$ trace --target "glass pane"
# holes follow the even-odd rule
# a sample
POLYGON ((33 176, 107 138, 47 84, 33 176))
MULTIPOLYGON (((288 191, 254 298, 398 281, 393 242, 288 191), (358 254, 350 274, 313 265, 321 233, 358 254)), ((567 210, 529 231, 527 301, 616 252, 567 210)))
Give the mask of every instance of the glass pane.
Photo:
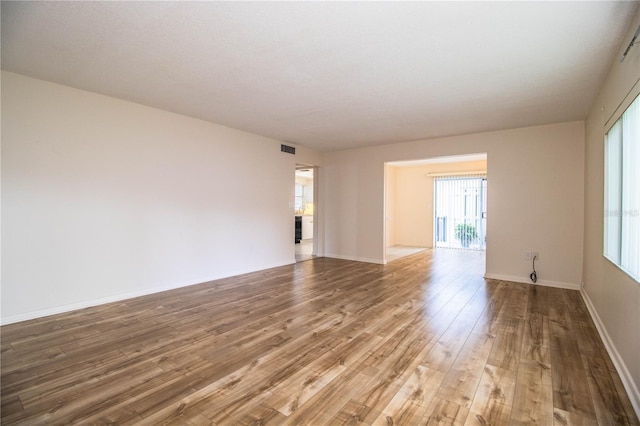
POLYGON ((604 200, 604 255, 617 264, 619 263, 620 256, 621 202, 621 172, 620 168, 621 158, 621 147, 622 127, 619 120, 611 129, 607 135, 605 143, 605 177, 604 200))
POLYGON ((453 176, 449 177, 436 178, 434 182, 435 192, 435 246, 441 248, 458 248, 480 250, 484 250, 486 245, 486 176, 453 176))
POLYGON ((295 199, 294 210, 297 212, 302 210, 303 209, 304 201, 304 186, 301 184, 296 183, 295 186, 295 199))

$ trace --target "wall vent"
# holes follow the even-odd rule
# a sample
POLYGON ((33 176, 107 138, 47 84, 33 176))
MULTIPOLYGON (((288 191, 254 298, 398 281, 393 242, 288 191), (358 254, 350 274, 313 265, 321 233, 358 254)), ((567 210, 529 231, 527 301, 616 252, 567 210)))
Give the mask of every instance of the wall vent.
POLYGON ((289 146, 282 144, 281 145, 281 152, 283 152, 295 155, 295 147, 289 146))

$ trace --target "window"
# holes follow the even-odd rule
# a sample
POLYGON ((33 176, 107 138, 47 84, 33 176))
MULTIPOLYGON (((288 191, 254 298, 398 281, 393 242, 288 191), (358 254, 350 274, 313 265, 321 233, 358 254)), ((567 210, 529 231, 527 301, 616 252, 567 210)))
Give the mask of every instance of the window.
POLYGON ((295 201, 294 208, 295 212, 303 210, 304 206, 304 186, 301 184, 296 183, 295 186, 295 201))
POLYGON ((604 220, 604 256, 618 266, 637 281, 640 282, 640 151, 640 96, 636 98, 628 108, 609 130, 605 138, 604 220))

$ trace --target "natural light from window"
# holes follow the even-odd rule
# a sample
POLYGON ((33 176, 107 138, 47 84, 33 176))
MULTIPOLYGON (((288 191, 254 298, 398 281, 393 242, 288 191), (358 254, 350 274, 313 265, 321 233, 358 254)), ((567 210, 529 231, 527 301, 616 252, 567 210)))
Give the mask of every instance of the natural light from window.
POLYGON ((608 131, 605 138, 604 232, 603 255, 640 283, 640 97, 636 97, 634 101, 608 131))

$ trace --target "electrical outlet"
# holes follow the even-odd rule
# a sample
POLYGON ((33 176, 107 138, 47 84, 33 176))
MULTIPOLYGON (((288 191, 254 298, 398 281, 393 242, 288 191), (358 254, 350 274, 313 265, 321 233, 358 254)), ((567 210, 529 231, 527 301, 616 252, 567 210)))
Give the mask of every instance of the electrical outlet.
POLYGON ((532 251, 528 250, 524 252, 524 259, 527 260, 531 260, 532 258, 532 251))

